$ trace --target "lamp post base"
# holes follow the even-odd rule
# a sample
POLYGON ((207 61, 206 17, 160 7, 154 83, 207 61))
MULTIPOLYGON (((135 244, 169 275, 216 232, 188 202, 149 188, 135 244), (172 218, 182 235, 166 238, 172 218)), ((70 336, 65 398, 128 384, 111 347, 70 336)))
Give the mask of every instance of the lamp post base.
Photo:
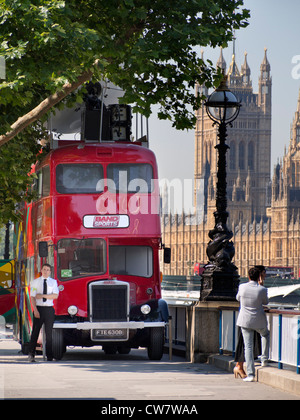
POLYGON ((200 296, 200 301, 236 301, 236 295, 238 291, 239 281, 239 276, 233 264, 232 271, 226 272, 215 270, 213 266, 208 265, 202 275, 202 286, 200 296))

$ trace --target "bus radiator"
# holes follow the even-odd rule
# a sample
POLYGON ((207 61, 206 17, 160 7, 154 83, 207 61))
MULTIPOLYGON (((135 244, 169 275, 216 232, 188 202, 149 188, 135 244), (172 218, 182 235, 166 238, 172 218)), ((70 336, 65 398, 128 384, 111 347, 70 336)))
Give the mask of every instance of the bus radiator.
POLYGON ((111 321, 128 321, 128 293, 129 291, 127 282, 123 285, 118 284, 114 285, 98 284, 92 285, 91 290, 92 295, 90 300, 91 304, 91 317, 92 322, 111 321))

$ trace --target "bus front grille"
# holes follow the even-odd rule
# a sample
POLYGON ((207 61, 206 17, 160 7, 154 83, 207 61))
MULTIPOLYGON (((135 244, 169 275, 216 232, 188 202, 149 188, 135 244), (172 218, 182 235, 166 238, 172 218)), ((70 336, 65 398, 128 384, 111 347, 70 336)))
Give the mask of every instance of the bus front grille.
POLYGON ((90 284, 90 316, 92 322, 127 321, 128 319, 128 291, 129 293, 128 283, 119 284, 122 282, 117 282, 114 284, 105 284, 105 282, 98 282, 90 284))

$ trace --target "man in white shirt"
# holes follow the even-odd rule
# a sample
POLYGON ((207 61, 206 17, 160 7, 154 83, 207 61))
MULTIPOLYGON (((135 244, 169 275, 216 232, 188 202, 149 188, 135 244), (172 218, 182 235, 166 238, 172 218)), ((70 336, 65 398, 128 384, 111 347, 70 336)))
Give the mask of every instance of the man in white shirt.
POLYGON ((30 291, 31 301, 34 313, 33 327, 29 347, 29 354, 28 359, 31 363, 35 361, 35 351, 40 330, 43 324, 45 325, 46 341, 46 354, 48 362, 53 360, 52 345, 52 332, 55 315, 53 304, 53 300, 58 298, 59 292, 56 279, 50 278, 51 270, 51 266, 48 264, 43 264, 41 272, 42 276, 32 281, 30 285, 30 291))

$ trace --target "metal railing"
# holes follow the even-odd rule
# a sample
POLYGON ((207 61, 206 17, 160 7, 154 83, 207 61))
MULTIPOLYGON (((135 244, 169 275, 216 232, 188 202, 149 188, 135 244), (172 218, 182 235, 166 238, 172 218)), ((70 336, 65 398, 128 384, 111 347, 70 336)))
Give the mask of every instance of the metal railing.
POLYGON ((162 287, 162 289, 166 291, 181 292, 189 292, 191 291, 196 292, 200 292, 202 278, 199 276, 174 276, 168 275, 170 276, 163 276, 162 287))
MULTIPOLYGON (((298 373, 300 373, 300 312, 297 305, 284 303, 280 304, 274 304, 270 303, 267 315, 270 331, 270 348, 269 357, 271 361, 278 363, 278 368, 282 370, 283 364, 290 365, 296 367, 298 373), (279 307, 284 308, 290 310, 279 310, 279 307)), ((201 277, 195 276, 164 276, 162 284, 162 296, 168 303, 171 320, 171 339, 173 344, 185 345, 186 329, 186 307, 196 304, 199 299, 201 291, 201 277)), ((228 308, 220 310, 219 321, 219 353, 224 351, 231 352, 234 357, 238 336, 238 329, 236 325, 236 321, 239 309, 237 307, 229 309, 228 308)), ((300 280, 288 280, 277 278, 268 278, 265 282, 265 287, 284 286, 292 284, 298 284, 300 280)), ((240 278, 241 284, 249 280, 245 278, 240 278)), ((166 337, 169 342, 169 333, 166 331, 166 337)))
MULTIPOLYGON (((282 369, 284 364, 295 367, 298 374, 300 374, 300 311, 295 310, 291 311, 271 309, 266 312, 270 334, 270 341, 269 360, 278 363, 278 368, 282 369)), ((225 308, 220 310, 219 337, 219 351, 221 355, 225 351, 230 352, 234 357, 237 340, 238 328, 236 325, 236 321, 238 309, 234 308, 225 308)))
MULTIPOLYGON (((181 299, 183 297, 195 298, 199 299, 202 291, 202 276, 190 276, 164 275, 162 282, 162 292, 169 298, 177 298, 181 299)), ((300 279, 285 279, 278 277, 270 277, 265 279, 264 286, 268 288, 297 285, 300 285, 300 279)), ((282 300, 278 298, 270 301, 270 303, 275 302, 275 306, 296 307, 298 302, 300 306, 300 290, 293 292, 297 295, 292 299, 289 297, 286 299, 282 300)), ((248 278, 240 278, 240 284, 248 282, 248 278)))
POLYGON ((171 332, 168 328, 166 331, 166 338, 169 343, 171 338, 172 344, 184 346, 186 341, 186 310, 185 306, 175 306, 169 305, 169 313, 171 321, 171 332))

